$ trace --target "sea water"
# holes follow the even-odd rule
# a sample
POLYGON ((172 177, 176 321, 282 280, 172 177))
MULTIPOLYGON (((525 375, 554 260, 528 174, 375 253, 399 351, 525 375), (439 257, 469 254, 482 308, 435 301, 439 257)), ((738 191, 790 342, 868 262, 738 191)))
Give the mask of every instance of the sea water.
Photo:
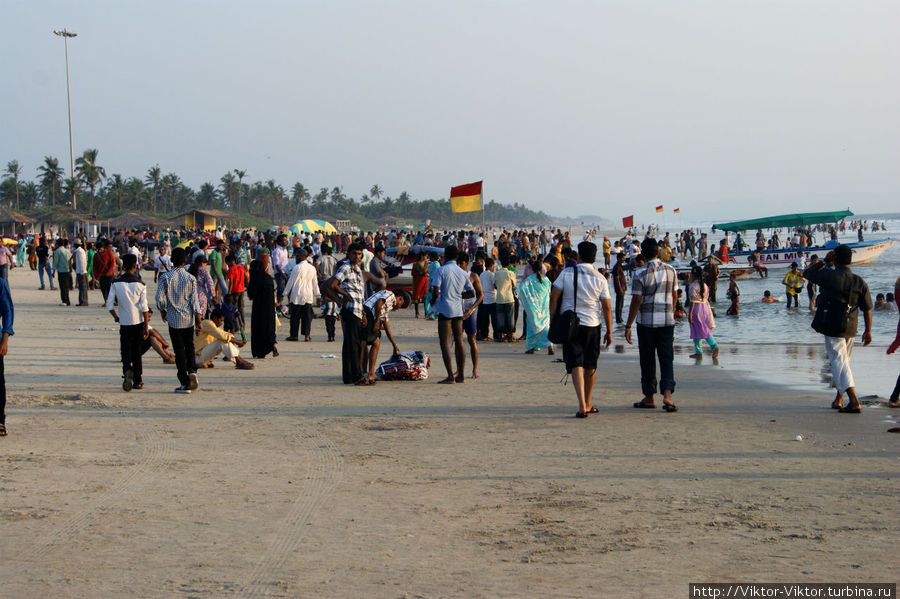
MULTIPOLYGON (((716 324, 713 334, 720 346, 719 367, 730 370, 739 370, 760 379, 798 389, 826 390, 830 388, 831 378, 822 336, 810 327, 814 312, 809 311, 809 302, 806 288, 800 293, 800 308, 786 308, 785 286, 780 282, 788 271, 784 269, 770 269, 768 278, 761 279, 757 274, 737 282, 741 293, 738 316, 725 316, 731 301, 727 299, 728 279, 718 279, 717 303, 713 305, 716 324), (761 299, 766 289, 782 301, 764 304, 761 299)), ((900 370, 900 351, 888 356, 885 351, 897 332, 898 312, 894 309, 872 312, 872 345, 863 348, 860 337, 864 329, 863 316, 859 316, 859 334, 856 338, 851 364, 859 396, 876 395, 887 397, 893 388, 900 370)), ((867 282, 874 303, 876 294, 893 292, 895 282, 900 276, 900 220, 886 221, 888 230, 865 234, 866 240, 894 238, 899 240, 873 263, 850 267, 867 282)), ((697 365, 688 357, 693 351, 687 319, 676 323, 676 377, 690 374, 677 365, 697 365)), ((617 353, 636 353, 636 339, 634 346, 623 345, 620 340, 615 342, 617 353)), ((705 355, 702 365, 713 365, 708 347, 703 343, 705 355)), ((855 242, 857 238, 854 232, 839 237, 840 242, 855 242)), ((622 326, 614 326, 614 337, 621 339, 623 333, 622 326)), ((624 315, 627 315, 629 299, 625 303, 624 315)), ((679 229, 671 229, 672 237, 679 229)))

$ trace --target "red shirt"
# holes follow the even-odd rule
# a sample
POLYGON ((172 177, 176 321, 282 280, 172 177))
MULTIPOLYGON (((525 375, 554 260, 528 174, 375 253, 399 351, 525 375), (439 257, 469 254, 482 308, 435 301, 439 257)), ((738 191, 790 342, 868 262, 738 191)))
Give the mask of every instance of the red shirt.
POLYGON ((719 248, 718 254, 718 258, 723 262, 728 262, 728 250, 727 246, 723 245, 719 248))
POLYGON ((241 265, 235 264, 229 268, 225 276, 229 281, 231 293, 237 293, 244 292, 246 288, 247 277, 248 277, 246 269, 241 265))
POLYGON ((111 251, 104 249, 95 254, 93 261, 93 273, 94 277, 98 278, 106 276, 115 276, 116 261, 111 251))

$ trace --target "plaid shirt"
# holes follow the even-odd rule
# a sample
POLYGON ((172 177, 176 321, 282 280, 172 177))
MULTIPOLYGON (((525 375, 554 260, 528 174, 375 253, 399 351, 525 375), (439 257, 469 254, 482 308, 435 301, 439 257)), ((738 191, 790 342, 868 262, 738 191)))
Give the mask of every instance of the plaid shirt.
POLYGON ((363 319, 363 309, 365 293, 362 272, 359 266, 354 267, 348 262, 341 266, 341 268, 335 273, 334 277, 340 284, 340 288, 345 292, 350 295, 351 299, 344 304, 343 309, 351 311, 359 318, 363 319))
POLYGON ((380 290, 365 300, 364 305, 373 315, 377 320, 385 321, 389 321, 389 312, 394 309, 396 302, 396 296, 390 290, 380 290), (382 299, 385 300, 380 311, 376 315, 375 310, 377 302, 382 299))
POLYGON ((647 261, 646 265, 636 270, 632 279, 632 295, 641 295, 641 304, 636 321, 639 325, 655 328, 675 325, 673 296, 677 286, 677 273, 673 267, 662 262, 658 259, 647 261))
POLYGON ((161 312, 165 312, 166 321, 171 328, 177 329, 192 328, 195 323, 195 315, 200 314, 201 309, 197 293, 197 286, 196 279, 182 268, 178 267, 159 276, 156 298, 157 307, 161 312))

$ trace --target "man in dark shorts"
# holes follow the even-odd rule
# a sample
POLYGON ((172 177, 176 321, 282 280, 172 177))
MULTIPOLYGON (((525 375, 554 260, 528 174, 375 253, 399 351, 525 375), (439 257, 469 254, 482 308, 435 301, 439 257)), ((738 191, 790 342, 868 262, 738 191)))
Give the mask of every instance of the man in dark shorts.
MULTIPOLYGON (((463 331, 467 338, 473 363, 472 378, 478 379, 478 351, 476 338, 477 332, 477 319, 476 312, 483 299, 483 290, 481 284, 480 275, 469 271, 469 279, 475 291, 468 291, 463 293, 463 331)), ((465 271, 469 262, 469 255, 461 251, 457 258, 457 265, 465 271)))
POLYGON ((433 287, 434 310, 438 315, 438 330, 443 360, 448 377, 438 382, 443 384, 464 383, 465 348, 462 343, 463 328, 462 323, 463 318, 462 296, 465 291, 475 291, 468 273, 459 267, 456 262, 459 252, 455 245, 450 245, 444 249, 444 263, 436 273, 436 283, 433 287), (454 374, 450 352, 451 334, 453 339, 457 368, 454 374))
POLYGON ((608 285, 605 277, 592 265, 596 259, 597 247, 593 242, 584 241, 578 244, 578 263, 574 266, 565 268, 555 279, 550 297, 550 314, 562 313, 573 309, 580 320, 574 340, 563 345, 563 357, 567 373, 571 374, 579 407, 575 417, 584 419, 588 414, 599 412, 591 403, 598 357, 601 347, 602 323, 606 324, 606 331, 602 338, 604 348, 611 344, 612 313, 608 285), (575 286, 577 271, 577 297, 575 286))

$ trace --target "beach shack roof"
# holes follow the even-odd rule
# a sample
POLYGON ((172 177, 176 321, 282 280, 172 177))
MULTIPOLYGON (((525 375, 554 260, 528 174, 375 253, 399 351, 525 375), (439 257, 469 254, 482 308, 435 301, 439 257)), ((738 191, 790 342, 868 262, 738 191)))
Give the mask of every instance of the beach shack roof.
POLYGON ((35 219, 14 211, 6 209, 0 211, 0 222, 6 223, 29 224, 36 223, 35 219))
POLYGON ((841 211, 788 214, 755 219, 714 224, 711 229, 732 232, 785 227, 791 227, 814 224, 836 222, 854 214, 848 210, 841 211))
POLYGON ((164 227, 168 225, 169 221, 149 216, 142 215, 134 212, 127 212, 108 221, 111 226, 122 229, 134 229, 144 227, 164 227))

